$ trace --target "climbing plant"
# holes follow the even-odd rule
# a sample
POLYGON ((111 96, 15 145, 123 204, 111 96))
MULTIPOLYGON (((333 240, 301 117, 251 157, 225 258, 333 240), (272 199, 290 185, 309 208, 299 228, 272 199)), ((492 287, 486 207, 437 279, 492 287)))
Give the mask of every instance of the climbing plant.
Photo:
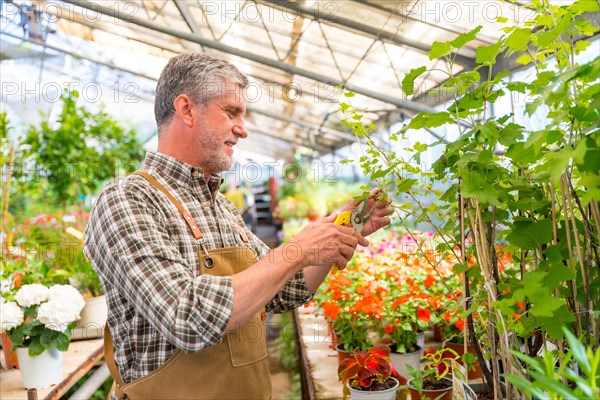
MULTIPOLYGON (((548 0, 534 0, 529 6, 536 12, 531 19, 521 24, 507 26, 497 43, 476 48, 476 68, 456 73, 455 58, 460 49, 475 39, 482 26, 446 42, 434 42, 428 58, 444 60, 446 79, 432 94, 449 97, 448 107, 438 112, 423 112, 413 116, 398 132, 391 135, 391 141, 403 141, 416 130, 453 126, 460 133, 455 141, 426 144, 417 142, 408 149, 408 158, 384 148, 373 136, 375 126, 363 122, 363 112, 352 106, 353 93, 349 92, 339 108, 350 117, 342 121, 366 144, 359 162, 364 172, 398 200, 396 214, 402 220, 429 224, 445 241, 438 249, 443 260, 449 253, 461 260, 454 271, 464 275, 463 316, 468 322, 468 342, 474 346, 485 377, 496 398, 500 398, 501 364, 504 372, 526 375, 510 351, 523 345, 527 354, 534 357, 549 339, 563 349, 563 326, 568 326, 589 346, 599 347, 600 283, 599 234, 600 230, 600 82, 600 57, 578 64, 578 56, 591 44, 584 39, 599 31, 585 17, 585 13, 600 11, 597 0, 578 0, 569 5, 552 5, 548 0), (514 112, 498 115, 491 112, 491 106, 507 96, 520 96, 526 100, 524 119, 541 115, 545 123, 542 129, 529 129, 514 112), (511 81, 508 71, 495 71, 495 64, 500 56, 515 58, 519 64, 531 66, 533 79, 526 81, 511 81), (443 155, 435 162, 431 171, 423 171, 418 165, 424 152, 443 144, 443 155), (512 268, 499 262, 498 246, 505 245, 502 251, 512 254, 512 268), (434 195, 439 200, 428 204, 422 203, 423 194, 434 195), (486 329, 475 332, 476 317, 486 329)), ((415 80, 431 70, 424 66, 409 71, 402 82, 405 95, 413 95, 415 80)), ((508 388, 508 399, 517 396, 514 388, 508 388)))

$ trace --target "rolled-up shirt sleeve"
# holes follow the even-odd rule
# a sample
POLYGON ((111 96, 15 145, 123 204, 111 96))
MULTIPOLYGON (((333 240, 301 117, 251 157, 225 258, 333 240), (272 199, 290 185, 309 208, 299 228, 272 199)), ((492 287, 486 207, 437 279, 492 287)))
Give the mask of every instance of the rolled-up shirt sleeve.
POLYGON ((97 225, 87 226, 85 250, 109 292, 114 290, 130 305, 172 344, 186 352, 194 352, 221 342, 233 308, 233 289, 232 278, 196 274, 197 266, 191 265, 193 261, 183 259, 168 231, 164 213, 152 206, 153 202, 142 190, 128 190, 128 185, 115 185, 102 193, 94 207, 93 221, 97 225))

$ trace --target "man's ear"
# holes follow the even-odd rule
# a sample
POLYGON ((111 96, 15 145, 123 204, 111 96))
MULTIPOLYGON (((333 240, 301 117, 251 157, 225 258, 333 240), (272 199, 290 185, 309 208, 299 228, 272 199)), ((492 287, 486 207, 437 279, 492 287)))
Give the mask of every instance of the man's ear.
POLYGON ((195 115, 195 103, 187 95, 183 94, 177 97, 174 101, 175 116, 184 124, 189 127, 193 126, 194 122, 193 120, 195 115))

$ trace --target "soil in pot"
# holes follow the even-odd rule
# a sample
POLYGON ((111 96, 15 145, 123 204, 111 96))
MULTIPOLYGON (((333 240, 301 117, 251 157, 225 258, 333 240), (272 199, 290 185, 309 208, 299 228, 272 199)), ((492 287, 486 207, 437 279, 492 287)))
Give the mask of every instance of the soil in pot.
MULTIPOLYGON (((438 381, 428 382, 424 382, 423 390, 422 391, 422 395, 419 395, 418 391, 413 387, 409 387, 409 390, 412 400, 432 399, 439 400, 453 400, 453 384, 451 380, 446 378, 441 379, 443 380, 438 381), (428 388, 429 386, 435 387, 435 389, 428 388)), ((412 380, 407 383, 411 385, 412 380)))
POLYGON ((381 384, 377 383, 368 388, 357 388, 354 390, 367 391, 381 391, 385 390, 390 389, 398 385, 397 381, 393 379, 389 379, 385 382, 381 384))

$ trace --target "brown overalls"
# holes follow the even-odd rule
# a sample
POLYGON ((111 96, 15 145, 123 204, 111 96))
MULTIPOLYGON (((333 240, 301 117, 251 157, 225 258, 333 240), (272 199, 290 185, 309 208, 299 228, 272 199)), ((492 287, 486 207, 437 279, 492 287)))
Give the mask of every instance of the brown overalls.
MULTIPOLYGON (((235 332, 226 334, 226 338, 220 343, 191 354, 187 354, 178 349, 164 364, 146 376, 125 384, 122 379, 115 364, 112 338, 107 324, 105 331, 104 343, 106 363, 115 381, 113 389, 119 399, 220 399, 269 399, 271 395, 271 386, 267 356, 265 314, 264 310, 254 315, 248 322, 239 327, 235 332)), ((199 255, 199 273, 217 276, 230 276, 244 270, 257 261, 256 253, 249 247, 231 247, 206 251, 201 241, 202 234, 191 216, 175 198, 159 183, 147 173, 138 170, 137 174, 145 178, 167 196, 180 211, 203 250, 199 255)), ((248 242, 247 236, 238 225, 238 231, 244 242, 248 242)))

